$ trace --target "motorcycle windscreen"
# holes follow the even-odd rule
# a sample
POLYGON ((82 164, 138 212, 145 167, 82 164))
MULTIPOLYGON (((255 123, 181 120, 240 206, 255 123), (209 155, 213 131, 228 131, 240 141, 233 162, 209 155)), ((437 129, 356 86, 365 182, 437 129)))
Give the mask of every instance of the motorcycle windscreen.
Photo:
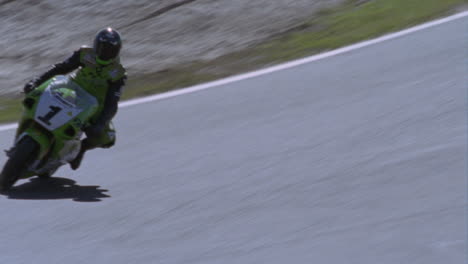
POLYGON ((64 78, 55 79, 44 91, 39 100, 35 115, 35 121, 43 126, 50 131, 56 130, 57 129, 71 121, 81 113, 96 104, 95 99, 85 92, 78 86, 68 80, 65 76, 64 78))

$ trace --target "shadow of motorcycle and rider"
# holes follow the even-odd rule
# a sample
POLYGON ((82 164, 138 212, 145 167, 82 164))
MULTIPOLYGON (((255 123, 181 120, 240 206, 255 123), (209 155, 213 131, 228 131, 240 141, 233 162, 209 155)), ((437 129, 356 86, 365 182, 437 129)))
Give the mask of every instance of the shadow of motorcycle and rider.
POLYGON ((100 186, 83 186, 79 185, 73 180, 66 178, 54 177, 43 179, 35 177, 36 178, 31 178, 26 182, 18 185, 5 192, 0 193, 10 199, 27 200, 46 200, 69 199, 78 202, 99 202, 103 198, 107 198, 112 197, 106 193, 109 190, 100 189, 100 186))

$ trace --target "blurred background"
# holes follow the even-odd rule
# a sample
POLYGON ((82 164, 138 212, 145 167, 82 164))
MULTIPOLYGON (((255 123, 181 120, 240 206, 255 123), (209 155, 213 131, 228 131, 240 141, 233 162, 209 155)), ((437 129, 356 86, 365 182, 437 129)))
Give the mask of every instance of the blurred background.
POLYGON ((83 1, 60 1, 54 0, 34 1, 7 1, 0 2, 0 13, 3 25, 0 29, 2 53, 0 63, 9 67, 1 67, 0 76, 1 94, 17 90, 25 81, 47 69, 49 65, 62 60, 82 45, 91 45, 96 32, 104 27, 111 26, 120 31, 124 39, 124 47, 122 51, 122 60, 131 76, 156 72, 168 67, 186 62, 212 59, 263 40, 295 25, 317 10, 338 4, 343 0, 235 0, 197 0, 193 1, 173 0, 151 1, 147 0, 127 1, 110 0, 104 1, 87 0, 83 1))
POLYGON ((2 53, 0 57, 0 113, 0 122, 10 122, 16 120, 20 111, 18 102, 23 85, 34 76, 41 74, 53 64, 62 61, 83 45, 91 45, 96 32, 105 27, 110 26, 120 31, 123 37, 124 44, 121 56, 123 65, 128 69, 129 78, 123 97, 127 99, 167 91, 217 79, 329 50, 391 32, 432 19, 465 10, 468 0, 242 0, 169 0, 155 1, 143 0, 133 1, 109 0, 105 1, 5 0, 0 2, 0 13, 3 24, 0 28, 2 53))

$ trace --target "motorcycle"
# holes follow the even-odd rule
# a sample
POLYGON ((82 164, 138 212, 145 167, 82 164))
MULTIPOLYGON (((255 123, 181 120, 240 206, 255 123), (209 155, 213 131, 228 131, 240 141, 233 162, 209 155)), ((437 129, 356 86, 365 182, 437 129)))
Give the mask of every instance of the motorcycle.
POLYGON ((38 176, 43 179, 51 176, 62 166, 75 159, 80 152, 81 144, 81 139, 90 119, 96 112, 98 108, 98 102, 96 98, 87 92, 67 76, 56 76, 26 95, 23 101, 23 113, 20 120, 13 148, 7 152, 8 159, 0 174, 0 191, 9 190, 18 180, 38 176))

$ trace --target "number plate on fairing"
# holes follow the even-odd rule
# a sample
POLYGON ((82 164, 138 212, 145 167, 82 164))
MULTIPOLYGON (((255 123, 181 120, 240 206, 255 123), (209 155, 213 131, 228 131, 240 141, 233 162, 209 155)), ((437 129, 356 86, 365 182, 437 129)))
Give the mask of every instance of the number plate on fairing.
POLYGON ((83 118, 89 118, 94 112, 98 105, 97 100, 68 77, 64 76, 56 76, 42 94, 39 100, 38 106, 35 113, 35 121, 43 126, 50 131, 52 131, 68 123, 74 119, 74 124, 82 122, 80 120, 76 120, 75 118, 83 112, 87 111, 87 115, 83 118))
POLYGON ((52 131, 62 126, 67 123, 81 113, 82 109, 78 108, 74 105, 64 100, 55 92, 53 88, 48 87, 41 96, 35 115, 35 121, 42 125, 50 131, 52 131))

